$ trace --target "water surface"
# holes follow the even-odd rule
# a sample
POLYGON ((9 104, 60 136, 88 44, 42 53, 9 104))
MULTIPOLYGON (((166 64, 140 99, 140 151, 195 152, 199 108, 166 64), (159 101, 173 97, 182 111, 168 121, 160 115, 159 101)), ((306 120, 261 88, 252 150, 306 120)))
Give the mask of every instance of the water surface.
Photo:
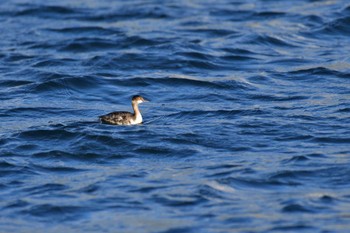
POLYGON ((62 0, 58 2, 50 1, 5 0, 0 3, 1 38, 0 43, 0 228, 1 232, 216 232, 348 232, 350 225, 350 117, 350 3, 345 0, 324 1, 304 0, 292 1, 230 0, 132 1, 62 0), (97 116, 116 110, 131 111, 130 97, 139 94, 152 101, 141 106, 145 122, 137 126, 120 127, 98 124, 97 116))

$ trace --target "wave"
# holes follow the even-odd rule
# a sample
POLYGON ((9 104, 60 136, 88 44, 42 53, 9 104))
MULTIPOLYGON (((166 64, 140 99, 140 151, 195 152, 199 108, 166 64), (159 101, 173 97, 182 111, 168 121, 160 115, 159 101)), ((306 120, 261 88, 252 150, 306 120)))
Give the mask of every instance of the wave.
POLYGON ((350 33, 350 17, 348 16, 344 17, 341 17, 326 23, 318 30, 318 33, 324 33, 331 36, 337 35, 341 35, 348 36, 350 33))
POLYGON ((75 14, 79 12, 77 9, 69 8, 71 7, 55 6, 50 6, 40 5, 34 6, 36 5, 27 4, 29 5, 21 5, 26 7, 26 9, 20 10, 14 13, 14 16, 21 17, 25 16, 46 17, 55 17, 59 16, 70 15, 75 14))
POLYGON ((82 26, 78 27, 72 27, 52 28, 48 28, 45 30, 51 31, 56 33, 73 35, 74 36, 82 36, 84 35, 89 36, 92 34, 97 34, 101 36, 119 35, 123 35, 122 31, 120 29, 114 28, 107 28, 96 26, 82 26))

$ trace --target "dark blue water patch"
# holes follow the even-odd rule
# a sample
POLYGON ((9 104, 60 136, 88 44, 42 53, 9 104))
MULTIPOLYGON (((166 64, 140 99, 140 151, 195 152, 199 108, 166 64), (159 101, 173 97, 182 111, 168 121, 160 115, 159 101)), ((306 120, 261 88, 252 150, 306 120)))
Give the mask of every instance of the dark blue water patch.
POLYGON ((275 231, 280 232, 286 232, 304 231, 311 232, 315 230, 316 228, 306 224, 297 224, 293 225, 289 224, 290 225, 286 224, 285 226, 273 227, 275 228, 270 229, 270 231, 275 232, 275 231))
POLYGON ((350 108, 343 108, 336 110, 336 112, 340 112, 341 113, 346 112, 350 112, 350 108))
POLYGON ((312 153, 307 155, 308 157, 317 159, 320 158, 327 158, 327 156, 323 154, 319 153, 312 153))
MULTIPOLYGON (((121 77, 110 79, 103 79, 106 77, 106 73, 101 75, 97 74, 95 75, 104 81, 101 82, 104 82, 104 86, 108 86, 108 85, 112 86, 117 85, 126 88, 141 88, 141 90, 150 86, 154 83, 157 83, 151 79, 146 78, 142 78, 134 77, 136 78, 125 79, 121 77)), ((112 90, 105 89, 103 94, 106 96, 103 98, 110 98, 115 100, 113 101, 118 101, 118 97, 121 96, 130 96, 130 94, 121 92, 116 92, 112 90), (110 95, 112 96, 108 96, 108 94, 110 95)), ((144 94, 141 92, 139 92, 139 94, 144 94)))
POLYGON ((91 184, 93 185, 89 185, 85 187, 83 187, 83 188, 79 190, 79 192, 91 194, 95 193, 99 190, 101 189, 100 185, 96 184, 91 184))
MULTIPOLYGON (((106 159, 106 157, 100 157, 102 156, 98 153, 92 153, 88 151, 76 153, 72 153, 64 151, 54 150, 47 150, 49 151, 45 151, 33 153, 31 155, 34 159, 45 160, 56 160, 72 162, 73 161, 88 162, 86 163, 95 162, 102 162, 100 161, 106 159)), ((80 169, 76 170, 68 168, 63 167, 63 168, 57 167, 58 171, 76 172, 85 171, 80 169)), ((124 158, 126 158, 120 155, 117 156, 116 155, 107 157, 108 158, 119 159, 124 158)))
POLYGON ((128 48, 146 47, 150 47, 164 43, 169 43, 169 41, 165 39, 158 38, 150 39, 144 37, 138 36, 128 36, 130 37, 126 37, 124 41, 119 42, 119 46, 121 46, 121 48, 128 48))
POLYGON ((34 59, 37 57, 34 56, 25 54, 17 53, 9 53, 11 54, 4 55, 4 57, 3 61, 11 63, 21 62, 34 59))
POLYGON ((32 168, 33 167, 27 166, 14 166, 6 169, 1 170, 0 172, 1 176, 6 177, 12 177, 16 176, 21 177, 27 177, 32 176, 39 175, 39 172, 32 168))
POLYGON ((249 98, 256 100, 271 101, 296 101, 303 100, 309 98, 306 96, 283 96, 273 95, 269 95, 265 94, 267 95, 254 95, 249 98))
POLYGON ((58 140, 62 139, 63 140, 72 139, 80 136, 77 134, 66 130, 60 129, 62 130, 56 129, 58 130, 37 129, 34 129, 23 132, 21 132, 18 136, 19 138, 23 138, 27 140, 58 140))
POLYGON ((279 19, 280 21, 291 19, 297 16, 296 14, 287 13, 282 11, 261 11, 241 10, 237 10, 229 9, 231 10, 223 9, 219 9, 211 12, 212 15, 217 17, 220 18, 222 17, 230 21, 237 22, 261 22, 279 19))
POLYGON ((200 188, 198 192, 199 192, 200 195, 209 199, 213 198, 224 199, 225 197, 219 190, 215 189, 212 187, 208 185, 204 185, 204 186, 200 188))
POLYGON ((259 20, 269 20, 277 18, 281 18, 287 16, 292 18, 296 16, 292 14, 287 14, 286 12, 270 11, 263 11, 261 12, 257 12, 253 15, 259 20))
POLYGON ((216 29, 204 28, 197 28, 195 29, 186 29, 183 31, 196 35, 200 34, 204 34, 209 37, 219 37, 234 36, 238 36, 239 34, 239 32, 231 30, 216 29))
POLYGON ((188 58, 192 59, 196 59, 205 61, 214 59, 214 57, 212 55, 198 52, 191 51, 193 52, 179 52, 175 53, 175 55, 188 58))
POLYGON ((335 200, 336 199, 331 196, 327 195, 324 195, 320 197, 319 200, 321 202, 327 204, 332 204, 335 200))
POLYGON ((230 186, 234 188, 235 189, 244 190, 248 190, 252 189, 257 190, 284 190, 289 187, 290 188, 295 188, 302 185, 303 184, 299 181, 292 180, 286 179, 279 180, 274 178, 264 179, 260 179, 238 178, 234 178, 231 177, 227 178, 219 179, 219 182, 230 186))
POLYGON ((96 12, 89 10, 89 14, 82 15, 78 17, 79 20, 97 22, 101 21, 102 22, 115 22, 127 20, 153 19, 161 19, 165 20, 167 19, 171 19, 175 17, 179 17, 183 12, 176 10, 176 7, 171 7, 173 11, 167 11, 167 7, 164 5, 154 6, 150 6, 144 3, 141 8, 139 4, 129 4, 121 5, 121 7, 113 8, 106 11, 102 11, 102 13, 96 12))
POLYGON ((42 50, 53 49, 57 49, 61 47, 63 45, 61 44, 66 44, 66 40, 65 43, 61 43, 63 42, 58 43, 50 41, 47 41, 40 43, 26 42, 25 45, 29 48, 27 49, 34 50, 42 50))
POLYGON ((342 144, 343 143, 347 144, 350 143, 350 138, 348 137, 315 137, 313 140, 317 142, 324 143, 338 143, 342 144))
POLYGON ((225 55, 227 56, 222 56, 220 57, 222 60, 231 62, 233 61, 238 62, 242 61, 240 62, 245 62, 249 60, 251 61, 252 60, 258 60, 260 59, 249 56, 235 55, 234 55, 225 55))
POLYGON ((96 51, 106 50, 110 50, 119 45, 116 41, 104 39, 96 38, 78 38, 71 41, 66 41, 64 46, 60 48, 60 51, 75 53, 87 52, 96 51))
POLYGON ((338 177, 346 171, 343 169, 338 170, 340 171, 335 171, 334 168, 320 169, 312 171, 305 170, 291 171, 286 171, 280 172, 269 177, 269 180, 274 181, 284 182, 293 181, 302 182, 306 182, 310 183, 309 186, 314 184, 312 184, 312 182, 313 178, 317 177, 317 179, 322 180, 324 184, 330 184, 328 183, 338 182, 343 183, 343 180, 339 180, 338 177))
POLYGON ((258 44, 266 46, 286 47, 293 48, 299 47, 289 42, 276 37, 277 36, 267 35, 257 35, 256 34, 248 36, 244 43, 249 44, 258 44))
POLYGON ((259 54, 252 51, 253 50, 238 48, 239 47, 233 48, 228 47, 224 47, 222 48, 221 49, 221 50, 229 54, 236 55, 240 55, 244 56, 242 55, 253 56, 257 55, 259 54))
POLYGON ((286 205, 282 208, 283 213, 284 212, 289 213, 314 213, 316 212, 312 210, 314 209, 311 209, 299 204, 288 204, 286 205))
POLYGON ((0 167, 3 169, 15 168, 16 166, 11 163, 10 163, 6 161, 0 161, 0 167))
POLYGON ((283 135, 276 138, 273 140, 280 141, 308 141, 314 138, 313 136, 309 135, 297 135, 293 134, 292 136, 287 134, 285 135, 283 135))
POLYGON ((87 209, 86 207, 79 206, 65 205, 67 206, 62 205, 46 204, 38 204, 40 205, 35 205, 31 207, 21 211, 19 212, 22 214, 37 218, 44 219, 47 214, 54 216, 57 222, 66 221, 73 221, 77 219, 85 213, 87 209))
POLYGON ((315 78, 318 78, 319 82, 326 82, 328 79, 333 78, 342 78, 346 79, 349 78, 349 74, 337 71, 322 67, 313 67, 315 68, 310 68, 297 70, 288 72, 287 78, 290 79, 295 79, 309 81, 314 82, 315 78), (327 77, 327 79, 322 79, 319 77, 327 77))
POLYGON ((239 167, 237 168, 233 168, 229 169, 225 168, 220 168, 220 170, 216 172, 211 173, 211 174, 206 176, 206 177, 211 178, 217 178, 217 179, 221 178, 228 177, 235 174, 240 174, 251 175, 256 174, 256 170, 255 172, 254 169, 248 168, 243 168, 239 167))
MULTIPOLYGON (((48 173, 56 173, 67 174, 79 172, 83 172, 84 171, 83 169, 79 169, 72 167, 62 166, 58 166, 54 164, 53 164, 49 166, 44 166, 34 165, 33 167, 39 171, 47 174, 48 173)), ((57 189, 56 185, 54 188, 57 189)))
POLYGON ((11 209, 18 208, 22 208, 30 205, 30 203, 26 201, 22 200, 17 200, 12 202, 11 202, 7 204, 4 208, 7 209, 5 208, 11 209))
POLYGON ((234 226, 241 226, 243 227, 247 225, 251 224, 252 220, 251 218, 243 216, 235 216, 233 217, 227 218, 225 221, 225 223, 230 224, 234 226))
MULTIPOLYGON (((155 56, 155 54, 135 54, 125 53, 121 55, 115 55, 107 59, 101 56, 96 56, 87 61, 84 62, 86 66, 92 66, 96 69, 104 69, 108 70, 115 69, 126 71, 136 70, 141 69, 151 70, 155 69, 168 70, 174 70, 178 69, 182 67, 188 67, 191 62, 183 59, 183 60, 178 59, 172 60, 169 58, 160 59, 155 56)), ((197 65, 201 66, 202 65, 206 66, 206 62, 197 62, 193 61, 193 65, 197 65)))
POLYGON ((250 19, 254 13, 255 12, 250 11, 226 9, 212 9, 210 12, 211 15, 217 17, 222 17, 229 20, 234 21, 244 21, 249 18, 250 19))
POLYGON ((54 59, 50 58, 45 60, 39 61, 32 65, 32 67, 38 68, 47 67, 52 67, 50 68, 57 66, 62 66, 70 62, 74 62, 76 60, 72 59, 54 59))
POLYGON ((149 211, 150 209, 150 208, 142 206, 142 202, 134 201, 126 202, 122 203, 119 198, 111 198, 111 199, 107 201, 105 200, 106 199, 96 200, 97 205, 98 203, 100 207, 106 208, 110 208, 116 210, 124 211, 128 211, 131 208, 135 210, 142 211, 149 211), (115 203, 117 201, 121 204, 115 204, 115 203))
POLYGON ((303 21, 305 25, 309 27, 310 29, 311 30, 315 28, 322 27, 320 26, 324 25, 324 19, 318 15, 302 15, 304 16, 300 16, 301 21, 303 21))
POLYGON ((32 81, 18 80, 2 80, 4 81, 0 81, 0 86, 4 88, 18 87, 23 86, 29 85, 33 83, 32 81))
POLYGON ((182 60, 178 62, 178 63, 180 62, 180 66, 185 67, 189 67, 193 69, 209 69, 207 70, 216 69, 221 69, 225 67, 221 66, 220 66, 214 63, 210 62, 199 61, 193 60, 182 60))
POLYGON ((310 159, 306 156, 300 155, 302 156, 293 156, 292 158, 284 160, 283 163, 289 164, 290 163, 305 163, 309 161, 310 159))
POLYGON ((136 188, 130 191, 130 192, 141 193, 155 193, 161 190, 165 190, 170 187, 167 186, 165 185, 163 186, 151 186, 136 188))
POLYGON ((41 185, 28 188, 23 189, 22 191, 26 193, 28 193, 28 195, 39 195, 43 193, 47 193, 61 191, 69 189, 65 185, 52 183, 48 183, 48 184, 41 185))
POLYGON ((265 63, 268 64, 273 64, 277 63, 281 65, 287 65, 285 66, 291 65, 295 66, 300 65, 304 65, 308 63, 312 63, 312 61, 305 60, 303 57, 302 59, 296 58, 292 58, 282 59, 279 58, 271 60, 265 63))
POLYGON ((222 165, 212 165, 207 167, 207 169, 211 170, 224 169, 230 169, 240 167, 242 166, 238 164, 224 164, 222 165))
POLYGON ((148 56, 140 55, 135 55, 138 57, 134 60, 134 55, 128 56, 128 55, 113 59, 113 63, 112 66, 118 67, 121 69, 129 70, 132 69, 140 69, 142 65, 143 67, 150 70, 156 69, 167 70, 174 70, 181 69, 187 67, 195 68, 206 67, 208 68, 216 65, 209 62, 184 59, 166 58, 160 60, 153 54, 149 54, 148 56))
POLYGON ((135 150, 136 153, 141 153, 143 154, 165 156, 169 156, 173 153, 175 152, 178 156, 184 156, 182 157, 192 156, 197 154, 197 151, 193 149, 182 149, 176 150, 176 153, 174 150, 170 150, 166 148, 157 147, 153 147, 147 146, 149 147, 140 147, 135 150))
POLYGON ((153 78, 149 77, 135 77, 133 78, 127 78, 129 79, 121 78, 117 78, 106 80, 109 84, 123 86, 130 86, 145 87, 155 85, 162 87, 171 87, 175 85, 179 87, 188 88, 194 87, 203 89, 207 88, 211 88, 220 90, 226 90, 239 89, 243 90, 248 89, 252 89, 253 87, 248 85, 248 84, 233 80, 227 81, 212 81, 201 79, 170 77, 153 78))
POLYGON ((160 203, 165 206, 175 206, 181 208, 187 208, 191 206, 195 206, 196 205, 205 203, 207 200, 207 199, 200 195, 192 195, 190 196, 180 194, 168 196, 153 195, 152 200, 153 201, 157 203, 160 203))
POLYGON ((175 227, 168 230, 159 232, 162 233, 192 233, 196 231, 198 229, 196 229, 192 227, 175 227))
POLYGON ((297 180, 302 178, 306 178, 314 175, 315 173, 316 172, 305 170, 298 170, 294 171, 287 171, 277 172, 277 173, 270 176, 269 179, 270 180, 297 180))
POLYGON ((303 75, 301 74, 321 75, 325 75, 323 76, 329 75, 340 74, 339 72, 332 70, 329 69, 324 67, 316 67, 312 68, 300 70, 289 72, 292 74, 303 75))
POLYGON ((73 16, 76 15, 83 13, 84 12, 80 9, 74 9, 70 7, 56 6, 52 5, 52 6, 25 4, 21 6, 25 9, 19 10, 13 13, 15 17, 37 17, 41 18, 54 19, 58 17, 68 18, 73 16))
POLYGON ((97 34, 101 36, 111 36, 111 35, 115 36, 119 35, 123 35, 123 33, 120 29, 116 28, 107 28, 96 26, 80 26, 78 27, 66 27, 58 28, 52 29, 54 28, 47 28, 46 30, 54 32, 65 35, 66 34, 71 35, 75 37, 82 36, 89 36, 92 34, 97 34))
POLYGON ((350 34, 350 28, 349 24, 350 22, 350 17, 348 16, 345 17, 336 19, 332 21, 325 24, 320 31, 320 32, 324 33, 328 35, 341 35, 346 36, 350 34))
POLYGON ((167 116, 170 117, 174 117, 178 120, 182 120, 190 118, 196 118, 201 117, 210 118, 215 117, 224 118, 231 118, 236 116, 237 115, 243 115, 247 114, 247 115, 252 111, 234 110, 218 110, 208 111, 197 110, 193 111, 183 111, 179 113, 175 113, 167 116))
MULTIPOLYGON (((38 71, 33 70, 29 71, 36 77, 32 81, 12 80, 13 79, 0 82, 0 86, 4 85, 6 87, 17 87, 12 89, 6 89, 10 92, 17 94, 23 92, 24 89, 28 93, 46 93, 51 94, 54 92, 62 93, 63 92, 69 96, 73 94, 73 91, 77 93, 82 92, 96 88, 97 85, 102 84, 102 81, 99 77, 89 76, 72 75, 59 73, 55 73, 43 71, 38 71)), ((50 64, 41 63, 42 67, 47 67, 49 70, 50 64)))
POLYGON ((64 77, 70 77, 70 75, 64 75, 60 73, 56 72, 50 72, 38 70, 33 70, 34 72, 32 73, 36 75, 35 76, 43 82, 57 80, 64 77))

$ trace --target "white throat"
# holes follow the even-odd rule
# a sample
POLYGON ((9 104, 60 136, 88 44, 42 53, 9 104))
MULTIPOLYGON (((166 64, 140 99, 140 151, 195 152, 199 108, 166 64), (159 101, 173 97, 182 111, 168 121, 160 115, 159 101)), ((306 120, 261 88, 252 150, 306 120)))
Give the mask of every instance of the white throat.
POLYGON ((133 124, 141 124, 143 120, 142 116, 140 112, 138 112, 137 114, 136 112, 136 117, 134 121, 133 120, 133 124))

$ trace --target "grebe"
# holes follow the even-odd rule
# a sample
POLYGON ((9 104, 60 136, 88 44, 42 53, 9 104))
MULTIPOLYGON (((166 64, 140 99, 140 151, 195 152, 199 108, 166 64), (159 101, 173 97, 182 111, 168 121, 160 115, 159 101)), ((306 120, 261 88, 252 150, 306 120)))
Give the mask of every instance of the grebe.
POLYGON ((149 102, 142 97, 138 95, 132 97, 132 105, 134 112, 135 113, 125 112, 112 112, 108 114, 100 116, 99 117, 99 118, 102 123, 118 125, 128 125, 141 124, 143 119, 140 111, 138 107, 138 104, 145 102, 149 102))

